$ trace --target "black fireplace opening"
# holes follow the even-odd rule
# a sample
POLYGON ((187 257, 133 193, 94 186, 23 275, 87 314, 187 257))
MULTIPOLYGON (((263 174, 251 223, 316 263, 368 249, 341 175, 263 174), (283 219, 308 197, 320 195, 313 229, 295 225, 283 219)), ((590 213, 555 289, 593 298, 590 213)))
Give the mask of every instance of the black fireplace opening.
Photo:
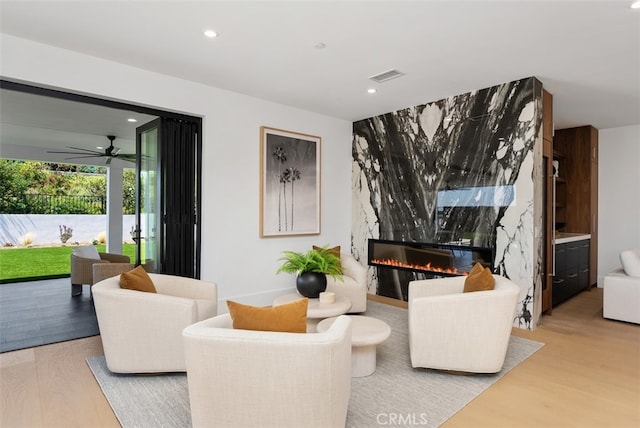
POLYGON ((378 272, 378 294, 407 301, 408 282, 412 280, 466 275, 477 262, 493 271, 494 252, 492 248, 447 244, 408 242, 388 240, 368 239, 368 265, 376 267, 378 272))

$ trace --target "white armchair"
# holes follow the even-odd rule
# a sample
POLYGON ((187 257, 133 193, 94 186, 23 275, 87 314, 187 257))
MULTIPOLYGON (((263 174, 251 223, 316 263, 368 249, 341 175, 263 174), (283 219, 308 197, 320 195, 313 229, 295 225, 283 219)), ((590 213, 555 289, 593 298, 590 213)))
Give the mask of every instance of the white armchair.
POLYGON ((340 256, 342 265, 343 275, 341 279, 337 279, 327 275, 327 286, 326 291, 333 292, 338 296, 346 297, 350 300, 352 305, 348 313, 358 313, 365 312, 367 307, 367 269, 363 266, 350 254, 342 253, 340 256))
POLYGON ((93 298, 107 365, 110 371, 118 373, 186 372, 182 342, 182 332, 185 327, 201 320, 213 317, 217 314, 217 286, 213 283, 177 276, 148 273, 158 293, 150 293, 120 288, 118 276, 102 280, 93 286, 93 298))
POLYGON ((620 259, 623 267, 609 273, 604 277, 603 292, 603 316, 604 318, 640 324, 640 248, 629 250, 620 252, 620 259))
POLYGON ((502 369, 508 345, 515 314, 520 288, 508 279, 494 274, 495 286, 494 290, 463 293, 465 276, 414 281, 409 282, 408 312, 410 357, 412 366, 436 369, 481 373, 496 373, 502 369))
POLYGON ((256 331, 233 329, 229 313, 188 326, 183 333, 192 421, 193 427, 316 427, 321 428, 345 426, 351 386, 351 319, 346 316, 340 316, 326 332, 309 334, 256 331))

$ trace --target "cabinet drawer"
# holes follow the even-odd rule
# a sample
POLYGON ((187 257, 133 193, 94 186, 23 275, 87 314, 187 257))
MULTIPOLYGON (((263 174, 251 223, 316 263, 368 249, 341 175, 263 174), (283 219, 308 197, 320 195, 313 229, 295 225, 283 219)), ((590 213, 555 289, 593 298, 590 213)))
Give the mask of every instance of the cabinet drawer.
POLYGON ((577 268, 578 264, 579 256, 579 251, 581 247, 575 243, 570 243, 566 249, 566 265, 567 271, 572 268, 577 268))
POLYGON ((566 269, 566 244, 560 244, 556 246, 555 257, 556 258, 555 263, 555 276, 564 276, 566 269))
POLYGON ((573 268, 571 269, 567 269, 565 280, 566 287, 572 290, 575 290, 579 288, 579 273, 577 268, 573 268))
POLYGON ((588 267, 586 268, 580 268, 578 272, 578 287, 581 291, 582 290, 589 288, 590 284, 590 279, 589 274, 590 272, 588 267))
POLYGON ((578 266, 582 268, 589 268, 589 251, 590 243, 587 239, 586 241, 580 241, 578 249, 578 266))

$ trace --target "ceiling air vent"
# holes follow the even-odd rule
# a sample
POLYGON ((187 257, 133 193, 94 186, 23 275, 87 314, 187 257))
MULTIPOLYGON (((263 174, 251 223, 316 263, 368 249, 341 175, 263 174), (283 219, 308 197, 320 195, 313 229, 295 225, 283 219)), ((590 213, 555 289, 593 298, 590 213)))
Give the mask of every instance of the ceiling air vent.
POLYGON ((369 79, 379 83, 385 82, 404 75, 404 73, 394 69, 392 69, 373 76, 369 77, 369 79))

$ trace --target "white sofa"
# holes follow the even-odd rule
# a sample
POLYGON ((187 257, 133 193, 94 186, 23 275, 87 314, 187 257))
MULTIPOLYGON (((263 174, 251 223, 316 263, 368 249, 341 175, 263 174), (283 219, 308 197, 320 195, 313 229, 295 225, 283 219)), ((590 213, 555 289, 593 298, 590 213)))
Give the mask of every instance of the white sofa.
POLYGON ((309 334, 256 331, 233 329, 229 313, 188 326, 183 333, 192 423, 193 428, 208 427, 312 427, 325 428, 345 426, 351 387, 351 318, 341 315, 326 332, 309 334))
POLYGON ((640 248, 620 252, 620 257, 622 268, 617 269, 609 273, 604 277, 603 290, 603 316, 604 318, 640 324, 640 248))
POLYGON ((435 369, 480 373, 496 373, 502 369, 514 320, 520 287, 505 277, 494 275, 495 289, 463 293, 465 276, 413 281, 409 282, 408 309, 410 357, 412 366, 435 369))
POLYGON ((217 312, 217 284, 189 278, 160 274, 148 273, 158 293, 150 293, 119 288, 119 275, 105 279, 93 285, 93 298, 107 366, 111 372, 122 373, 185 372, 186 368, 182 340, 182 332, 185 327, 198 321, 216 316, 217 312))
POLYGON ((333 292, 338 296, 346 297, 350 300, 352 305, 348 313, 361 313, 366 311, 367 307, 367 269, 363 266, 350 254, 342 253, 340 255, 343 274, 342 278, 337 279, 327 274, 327 286, 326 291, 333 292))

